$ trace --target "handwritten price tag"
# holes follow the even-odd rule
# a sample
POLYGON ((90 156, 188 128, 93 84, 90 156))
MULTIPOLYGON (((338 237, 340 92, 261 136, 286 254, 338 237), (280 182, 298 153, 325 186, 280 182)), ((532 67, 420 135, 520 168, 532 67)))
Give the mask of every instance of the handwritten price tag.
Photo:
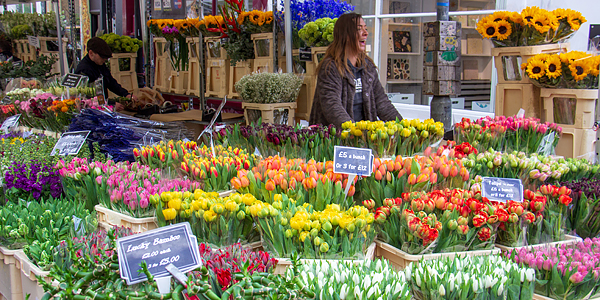
POLYGON ((371 149, 355 148, 351 147, 335 146, 334 149, 334 173, 348 174, 362 176, 370 176, 372 172, 373 157, 371 149))
POLYGON ((64 76, 62 82, 61 81, 62 86, 66 87, 75 88, 78 86, 82 79, 84 75, 77 74, 73 74, 69 73, 64 76))
POLYGON ((121 278, 125 279, 129 285, 145 281, 147 278, 145 274, 137 272, 141 270, 140 263, 145 260, 149 272, 155 277, 162 277, 171 276, 166 267, 170 264, 172 264, 184 273, 195 269, 201 266, 201 262, 196 237, 192 234, 189 222, 185 222, 160 228, 143 233, 125 237, 117 240, 117 246, 121 278))
POLYGON ((520 179, 500 178, 488 177, 484 177, 482 184, 482 195, 492 201, 506 202, 510 200, 517 202, 523 202, 523 187, 522 183, 520 179))
POLYGON ((6 119, 5 120, 0 127, 0 131, 7 133, 12 128, 18 125, 19 117, 20 119, 21 114, 16 114, 16 115, 9 117, 6 119))
POLYGON ((57 154, 60 156, 73 155, 77 155, 87 138, 90 133, 89 129, 88 131, 80 131, 66 132, 62 134, 60 138, 57 142, 52 150, 50 155, 53 156, 57 154))

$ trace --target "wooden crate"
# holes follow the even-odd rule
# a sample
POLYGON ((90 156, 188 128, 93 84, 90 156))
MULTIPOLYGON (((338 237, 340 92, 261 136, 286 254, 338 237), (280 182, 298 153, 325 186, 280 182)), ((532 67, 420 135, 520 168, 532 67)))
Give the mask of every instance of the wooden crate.
POLYGON ((284 103, 265 104, 257 103, 250 103, 242 102, 242 107, 244 110, 244 115, 247 125, 250 125, 250 122, 248 114, 248 110, 261 110, 262 123, 274 123, 274 110, 283 109, 287 109, 289 113, 288 116, 288 125, 293 126, 295 116, 296 102, 284 103))
POLYGON ((136 67, 137 53, 113 53, 113 54, 109 61, 111 74, 116 81, 125 89, 132 93, 136 93, 138 89, 138 82, 137 78, 136 67), (129 68, 125 70, 121 70, 119 66, 121 61, 125 61, 129 59, 129 68))
MULTIPOLYGON (((534 293, 532 300, 555 300, 554 298, 550 298, 542 295, 536 294, 534 293)), ((590 294, 585 297, 579 299, 571 298, 568 299, 572 300, 600 300, 600 297, 596 296, 597 297, 591 297, 590 299, 591 293, 590 291, 590 294)))
POLYGON ((541 53, 552 54, 569 51, 570 47, 569 43, 564 43, 560 44, 554 44, 534 46, 512 47, 508 47, 492 48, 492 54, 497 71, 498 83, 501 84, 530 84, 529 78, 523 71, 521 68, 521 63, 526 63, 529 58, 541 53))
MULTIPOLYGON (((355 260, 333 259, 300 259, 300 263, 308 261, 319 261, 338 262, 350 261, 356 265, 364 263, 366 261, 370 261, 374 259, 375 255, 376 244, 373 243, 366 249, 364 257, 362 260, 355 260)), ((287 258, 276 258, 278 262, 274 270, 274 274, 278 275, 282 275, 286 273, 287 268, 291 266, 292 264, 291 260, 287 258)))
POLYGON ((230 67, 229 60, 225 59, 208 59, 206 65, 206 89, 205 96, 212 96, 222 98, 228 93, 229 85, 228 87, 229 79, 230 67))
POLYGON ((566 158, 585 158, 592 162, 597 161, 596 145, 597 139, 598 141, 597 132, 593 129, 579 129, 566 125, 562 125, 562 134, 555 149, 556 155, 565 157, 566 158))
POLYGON ((128 228, 137 233, 145 232, 150 230, 158 228, 157 222, 155 217, 139 218, 135 218, 112 210, 100 205, 96 205, 95 209, 97 213, 99 226, 100 225, 105 228, 109 228, 113 226, 122 226, 128 228))
POLYGON ((540 96, 540 89, 532 84, 528 83, 529 84, 498 84, 496 88, 496 93, 495 114, 498 116, 515 116, 522 107, 525 111, 524 117, 531 117, 543 120, 541 99, 540 96))
POLYGON ((186 93, 188 95, 200 96, 200 81, 201 67, 199 55, 201 50, 200 38, 191 38, 187 37, 186 40, 188 46, 189 52, 189 66, 188 87, 186 93))
POLYGON ((578 129, 589 129, 593 128, 595 122, 597 101, 598 95, 598 90, 588 89, 557 89, 541 88, 540 95, 542 99, 544 115, 547 122, 556 123, 562 126, 567 125, 571 125, 578 129), (574 116, 573 122, 566 123, 560 122, 560 118, 555 118, 554 101, 557 98, 561 98, 574 99, 574 107, 572 111, 574 116))
MULTIPOLYGON (((38 37, 40 44, 40 48, 39 55, 43 55, 57 58, 57 60, 54 64, 52 68, 51 73, 56 73, 60 74, 61 72, 60 64, 59 51, 58 50, 54 51, 49 49, 48 46, 51 44, 58 44, 58 37, 38 37)), ((69 71, 67 56, 66 52, 68 40, 67 38, 62 38, 63 58, 63 64, 65 72, 68 73, 69 71)))
POLYGON ((167 42, 165 38, 157 37, 153 38, 155 53, 155 68, 154 83, 154 87, 157 91, 166 92, 170 91, 170 83, 169 78, 171 75, 172 68, 168 51, 167 47, 167 42))
POLYGON ((252 73, 253 59, 241 62, 237 62, 235 66, 230 65, 229 80, 229 88, 228 97, 235 98, 239 99, 240 98, 239 94, 235 91, 235 84, 244 76, 252 73))
POLYGON ((22 292, 21 278, 19 271, 16 267, 16 260, 15 255, 24 251, 20 250, 10 250, 4 247, 0 247, 0 295, 7 299, 20 299, 23 297, 22 292))
POLYGON ((495 246, 503 251, 506 251, 517 250, 526 248, 529 249, 546 246, 550 246, 567 245, 575 244, 583 240, 579 237, 570 235, 565 235, 565 240, 561 241, 554 242, 541 244, 530 245, 526 246, 514 247, 510 247, 499 244, 495 244, 497 245, 495 246))
POLYGON ((296 122, 300 124, 300 120, 304 120, 309 121, 316 87, 316 75, 305 75, 304 80, 299 93, 296 101, 297 105, 296 112, 296 122))
POLYGON ((22 40, 16 40, 14 41, 14 45, 13 54, 24 62, 33 61, 31 60, 36 60, 37 53, 36 52, 36 48, 30 45, 29 46, 29 42, 26 38, 22 40))
POLYGON ((170 82, 170 87, 169 91, 172 93, 181 95, 185 95, 188 88, 189 80, 189 71, 171 71, 170 82))
POLYGON ((204 40, 206 47, 206 58, 207 60, 212 59, 228 59, 228 56, 226 51, 221 45, 221 39, 218 37, 205 37, 204 40))
MULTIPOLYGON (((15 255, 16 261, 16 267, 20 272, 22 288, 23 293, 22 300, 26 300, 28 295, 30 300, 41 300, 45 292, 41 284, 38 283, 38 276, 48 283, 52 282, 52 277, 49 276, 49 271, 42 271, 39 267, 29 260, 26 254, 21 252, 15 255)), ((55 281, 54 285, 57 286, 59 282, 55 281)))
POLYGON ((499 254, 501 250, 497 248, 489 250, 468 251, 460 252, 436 253, 432 254, 414 255, 409 254, 401 250, 386 243, 376 240, 377 246, 375 257, 387 259, 396 270, 402 270, 407 267, 411 263, 415 263, 421 260, 427 260, 436 259, 444 257, 448 257, 453 258, 458 256, 462 257, 467 256, 475 256, 499 254))

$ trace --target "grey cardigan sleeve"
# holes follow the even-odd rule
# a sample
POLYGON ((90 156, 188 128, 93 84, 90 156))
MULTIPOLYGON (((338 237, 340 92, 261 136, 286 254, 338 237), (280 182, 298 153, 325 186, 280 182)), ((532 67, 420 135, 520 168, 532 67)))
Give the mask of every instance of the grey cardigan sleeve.
POLYGON ((322 67, 318 75, 318 82, 316 92, 320 93, 319 97, 321 100, 321 108, 327 111, 323 111, 323 116, 329 124, 333 124, 340 129, 342 123, 352 120, 342 102, 343 97, 342 93, 343 89, 342 87, 344 78, 339 73, 335 66, 335 64, 331 62, 329 65, 322 67))
POLYGON ((373 91, 376 104, 377 114, 380 119, 384 121, 393 121, 397 118, 401 121, 403 119, 401 115, 388 98, 376 73, 374 81, 373 91))

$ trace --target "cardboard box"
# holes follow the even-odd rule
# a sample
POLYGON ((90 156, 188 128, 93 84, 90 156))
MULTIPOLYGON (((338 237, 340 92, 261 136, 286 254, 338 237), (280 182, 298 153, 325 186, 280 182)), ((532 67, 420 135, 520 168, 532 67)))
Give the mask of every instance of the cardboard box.
POLYGON ((415 104, 414 101, 414 94, 393 93, 387 93, 388 98, 392 103, 411 104, 415 104))
POLYGON ((477 35, 473 35, 469 34, 468 36, 467 34, 467 54, 483 54, 483 41, 481 36, 477 35))
POLYGON ((463 80, 475 80, 479 79, 478 62, 477 60, 463 60, 463 80))
POLYGON ((473 111, 490 112, 491 110, 491 106, 490 101, 473 101, 472 104, 472 109, 473 111))

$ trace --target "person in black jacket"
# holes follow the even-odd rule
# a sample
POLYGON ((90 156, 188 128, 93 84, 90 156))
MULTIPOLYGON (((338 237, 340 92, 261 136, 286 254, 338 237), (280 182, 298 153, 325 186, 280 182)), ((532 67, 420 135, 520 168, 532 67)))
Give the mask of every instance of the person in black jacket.
MULTIPOLYGON (((104 93, 107 98, 108 90, 121 97, 131 97, 133 101, 137 101, 137 97, 126 90, 113 78, 108 68, 105 64, 108 59, 112 56, 112 51, 106 42, 102 39, 98 37, 94 37, 88 41, 87 45, 88 53, 81 61, 78 65, 75 71, 76 74, 82 74, 88 77, 90 84, 102 76, 104 85, 104 93)), ((118 111, 123 109, 123 107, 120 103, 116 103, 114 108, 118 111)))
POLYGON ((0 61, 7 61, 12 58, 12 61, 15 62, 21 61, 22 60, 18 58, 14 56, 13 57, 11 41, 6 40, 0 40, 0 61))

